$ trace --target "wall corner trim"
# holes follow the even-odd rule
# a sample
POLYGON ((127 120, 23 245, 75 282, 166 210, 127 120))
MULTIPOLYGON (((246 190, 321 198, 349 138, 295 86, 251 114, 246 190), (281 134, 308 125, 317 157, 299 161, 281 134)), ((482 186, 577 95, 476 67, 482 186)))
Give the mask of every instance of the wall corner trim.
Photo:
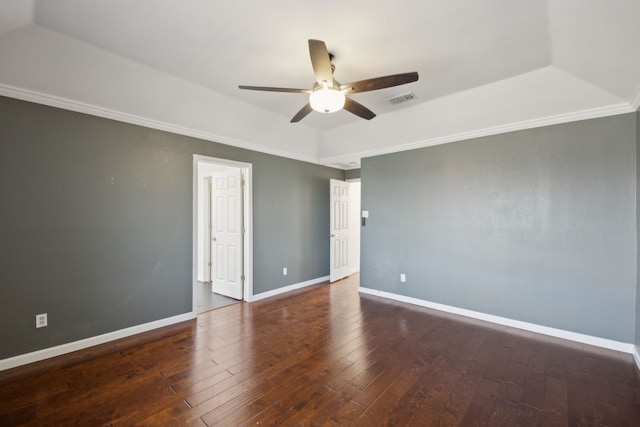
POLYGON ((0 360, 0 371, 9 369, 62 355, 112 341, 171 325, 190 320, 198 317, 194 312, 187 313, 134 326, 100 335, 28 353, 0 360))
POLYGON ((633 354, 637 364, 640 369, 640 356, 638 356, 633 344, 616 341, 554 328, 483 313, 410 297, 368 288, 360 287, 359 292, 366 294, 377 296, 424 307, 472 318, 542 334, 568 340, 618 351, 633 354))
POLYGON ((258 294, 253 295, 250 302, 252 302, 267 298, 285 293, 302 288, 329 281, 329 275, 321 277, 302 282, 286 286, 269 291, 258 294))
POLYGON ((638 87, 630 102, 631 107, 635 110, 639 110, 640 108, 640 87, 638 87))
POLYGON ((634 345, 633 347, 632 345, 633 351, 632 353, 638 370, 640 370, 640 355, 639 350, 640 352, 640 346, 638 346, 634 345))

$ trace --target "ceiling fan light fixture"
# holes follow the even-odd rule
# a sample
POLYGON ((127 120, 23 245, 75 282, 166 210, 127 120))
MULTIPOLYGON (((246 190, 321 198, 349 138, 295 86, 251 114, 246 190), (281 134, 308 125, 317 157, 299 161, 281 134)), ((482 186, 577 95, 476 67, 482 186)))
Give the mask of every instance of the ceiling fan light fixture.
POLYGON ((370 120, 376 116, 372 111, 346 95, 377 90, 407 84, 418 80, 418 72, 412 72, 385 76, 353 82, 341 86, 333 77, 335 68, 332 62, 333 56, 328 50, 324 42, 320 40, 310 39, 308 40, 311 63, 316 80, 311 90, 306 89, 239 85, 240 89, 276 92, 302 93, 309 94, 309 100, 293 117, 290 122, 295 123, 304 118, 313 111, 324 113, 331 113, 343 109, 365 120, 370 120))
POLYGON ((324 87, 316 90, 310 94, 309 102, 313 110, 323 113, 330 113, 338 111, 344 107, 345 101, 345 94, 336 89, 327 87, 326 82, 324 87))

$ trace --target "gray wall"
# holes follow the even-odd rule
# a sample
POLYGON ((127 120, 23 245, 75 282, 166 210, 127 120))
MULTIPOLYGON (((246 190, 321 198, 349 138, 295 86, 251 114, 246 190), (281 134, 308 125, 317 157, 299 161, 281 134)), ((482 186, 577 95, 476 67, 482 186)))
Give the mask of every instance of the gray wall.
POLYGON ((346 170, 345 173, 345 180, 361 178, 361 170, 359 169, 352 169, 350 170, 346 170))
POLYGON ((367 224, 362 230, 361 286, 513 319, 629 343, 634 341, 636 310, 636 114, 618 116, 546 127, 369 158, 362 160, 362 209, 370 212, 367 224), (400 284, 399 273, 407 274, 407 284, 400 284))
POLYGON ((640 109, 636 113, 636 222, 636 232, 637 246, 636 250, 637 268, 637 274, 636 278, 637 282, 636 295, 636 311, 635 334, 635 339, 636 351, 640 356, 640 260, 637 258, 640 253, 640 206, 638 206, 640 199, 640 178, 638 169, 638 165, 640 165, 640 109))
POLYGON ((192 154, 198 154, 252 163, 254 184, 254 294, 329 274, 329 178, 344 179, 343 171, 35 104, 0 97, 0 340, 0 359, 188 312, 192 309, 192 154), (35 329, 35 314, 48 312, 48 328, 35 329), (289 274, 282 277, 282 266, 288 266, 289 274))

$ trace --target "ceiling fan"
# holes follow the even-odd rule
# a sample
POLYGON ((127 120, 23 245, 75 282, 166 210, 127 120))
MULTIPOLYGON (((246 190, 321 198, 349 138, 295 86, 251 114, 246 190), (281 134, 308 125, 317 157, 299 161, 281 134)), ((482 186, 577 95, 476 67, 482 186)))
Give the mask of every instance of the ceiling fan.
POLYGON ((362 118, 369 120, 375 117, 375 113, 346 95, 376 90, 410 83, 418 80, 418 72, 413 72, 391 75, 369 79, 346 84, 341 84, 334 79, 333 74, 335 68, 332 62, 333 55, 329 53, 324 42, 319 40, 310 39, 308 42, 312 66, 316 79, 312 89, 279 88, 275 87, 248 86, 240 85, 240 89, 264 91, 296 93, 304 93, 309 94, 309 101, 290 121, 297 122, 304 118, 313 110, 324 113, 331 113, 344 109, 362 118))

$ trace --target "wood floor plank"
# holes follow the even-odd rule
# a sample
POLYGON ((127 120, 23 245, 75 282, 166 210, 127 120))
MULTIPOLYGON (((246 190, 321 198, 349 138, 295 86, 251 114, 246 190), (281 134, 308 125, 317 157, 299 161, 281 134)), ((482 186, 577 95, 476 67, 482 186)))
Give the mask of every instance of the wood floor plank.
MULTIPOLYGON (((272 406, 273 402, 277 402, 289 394, 296 394, 300 388, 304 387, 309 382, 310 378, 305 374, 301 374, 287 381, 283 380, 279 386, 274 388, 263 394, 253 401, 234 411, 225 411, 226 408, 220 407, 202 417, 207 425, 214 425, 218 423, 225 425, 241 425, 262 414, 272 406)), ((279 417, 282 414, 283 410, 278 410, 279 417)), ((233 406, 234 410, 237 407, 233 406)))
POLYGON ((516 426, 519 414, 519 404, 512 401, 498 399, 494 405, 491 412, 491 416, 488 423, 488 426, 503 426, 505 427, 516 426))
POLYGON ((363 390, 353 399, 355 403, 363 407, 367 408, 395 381, 402 370, 402 368, 397 366, 389 366, 387 365, 383 371, 363 390))
POLYGON ((530 378, 525 378, 521 398, 521 402, 538 409, 543 409, 544 406, 545 386, 544 382, 528 379, 530 378))
POLYGON ((240 427, 251 426, 272 426, 277 425, 276 421, 282 417, 283 413, 282 409, 275 405, 270 405, 269 407, 254 417, 243 424, 240 424, 240 427))
MULTIPOLYGON (((538 409, 522 403, 519 404, 518 416, 516 421, 516 425, 520 427, 538 427, 543 425, 543 412, 538 409)), ((576 423, 571 425, 577 426, 581 426, 594 425, 592 424, 580 424, 576 423)))
POLYGON ((469 405, 472 401, 478 386, 483 377, 485 369, 485 365, 476 361, 472 361, 468 366, 448 397, 448 399, 444 406, 440 421, 440 425, 449 425, 451 426, 458 425, 462 419, 469 405))
POLYGON ((566 425, 568 422, 568 410, 567 387, 565 381, 552 377, 547 377, 545 382, 544 401, 543 407, 544 411, 544 423, 550 425, 566 425))
POLYGON ((638 424, 638 420, 640 420, 640 402, 636 400, 634 401, 629 401, 625 399, 616 398, 616 405, 618 416, 620 421, 620 425, 629 426, 636 424, 638 424))
POLYGON ((588 382, 580 370, 568 369, 569 382, 567 381, 568 420, 570 425, 587 426, 595 425, 593 402, 587 386, 588 382))
POLYGON ((340 391, 345 401, 351 401, 357 396, 381 375, 385 369, 381 360, 377 360, 364 369, 364 370, 354 377, 351 381, 344 385, 340 391))
POLYGON ((494 352, 491 359, 487 364, 487 368, 484 374, 485 378, 498 382, 504 379, 512 357, 512 349, 506 346, 499 346, 494 352))
POLYGON ((474 402, 471 402, 466 410, 462 419, 459 425, 464 426, 488 426, 491 416, 490 409, 487 408, 474 402))
POLYGON ((474 395, 473 403, 481 406, 487 409, 491 409, 494 405, 499 395, 500 389, 500 383, 490 380, 483 378, 480 382, 478 386, 474 395))
MULTIPOLYGON (((612 426, 617 425, 621 425, 620 422, 616 406, 608 402, 598 400, 594 400, 593 403, 594 415, 594 419, 595 425, 612 426)), ((640 419, 636 421, 640 421, 640 419)))
MULTIPOLYGON (((302 373, 300 367, 294 366, 283 370, 278 373, 269 373, 267 377, 261 380, 252 379, 236 387, 242 392, 230 400, 226 398, 233 393, 233 389, 220 395, 216 400, 215 408, 202 417, 205 422, 210 425, 229 416, 233 413, 251 405, 259 399, 265 399, 265 395, 269 396, 282 395, 279 393, 274 393, 283 387, 287 387, 290 381, 297 379, 303 382, 308 382, 308 376, 302 373)), ((207 402, 207 406, 211 406, 210 402, 207 402)))
POLYGON ((411 387, 417 379, 421 377, 425 370, 423 367, 415 366, 403 373, 384 390, 375 401, 368 405, 366 410, 355 421, 352 425, 366 427, 374 425, 391 425, 388 418, 392 410, 411 387))
POLYGON ((118 427, 134 425, 211 427, 216 426, 267 425, 316 426, 441 425, 462 426, 485 425, 529 426, 562 425, 640 425, 640 375, 631 355, 518 330, 358 292, 358 275, 332 284, 321 284, 252 303, 239 303, 201 314, 196 319, 0 373, 0 426, 56 426, 81 425, 118 427))

